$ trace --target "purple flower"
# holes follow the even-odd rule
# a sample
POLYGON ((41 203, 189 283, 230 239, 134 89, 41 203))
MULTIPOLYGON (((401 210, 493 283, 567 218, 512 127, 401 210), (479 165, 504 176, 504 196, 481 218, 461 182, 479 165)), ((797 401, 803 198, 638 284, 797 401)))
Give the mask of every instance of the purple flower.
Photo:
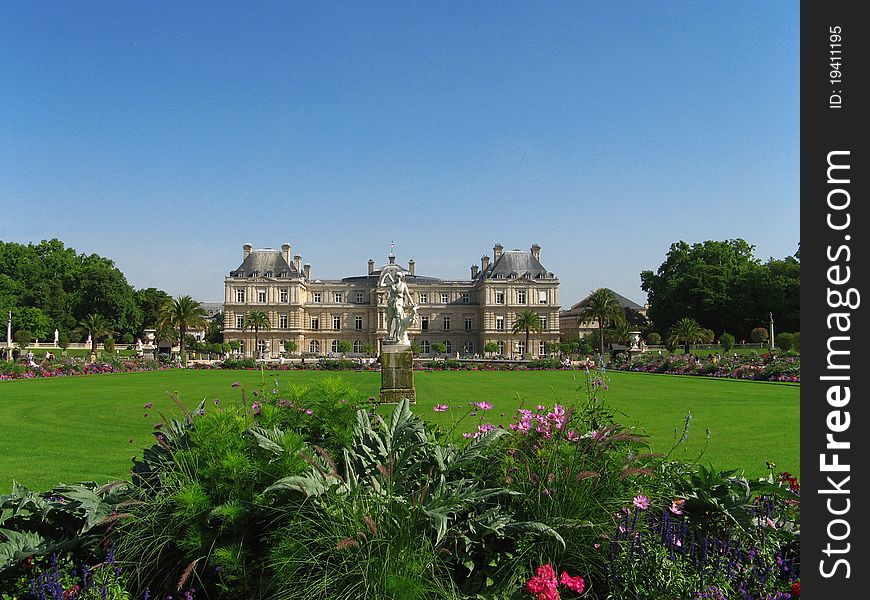
POLYGON ((633 505, 642 510, 646 510, 650 505, 650 499, 642 494, 638 494, 633 500, 633 505))
POLYGON ((438 404, 432 409, 436 412, 443 412, 448 410, 449 406, 445 404, 438 404))
POLYGON ((257 415, 261 414, 261 406, 259 402, 253 402, 251 406, 254 414, 257 415))
POLYGON ((216 399, 213 400, 215 406, 218 406, 220 401, 220 400, 216 398, 216 399))
POLYGON ((153 408, 153 403, 149 402, 147 403, 145 403, 143 407, 145 409, 149 409, 153 408))
POLYGON ((474 404, 475 406, 484 411, 492 410, 493 406, 491 403, 485 401, 481 401, 474 404))
POLYGON ((239 382, 233 382, 231 385, 231 387, 235 388, 240 387, 241 383, 239 382))

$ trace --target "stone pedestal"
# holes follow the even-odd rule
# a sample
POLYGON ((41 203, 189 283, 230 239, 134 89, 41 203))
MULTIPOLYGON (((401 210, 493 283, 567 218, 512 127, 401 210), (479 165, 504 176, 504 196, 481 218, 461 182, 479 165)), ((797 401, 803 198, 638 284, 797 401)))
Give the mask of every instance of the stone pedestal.
POLYGON ((413 383, 413 356, 410 346, 405 344, 383 344, 380 356, 382 385, 380 392, 380 399, 382 403, 397 403, 406 397, 412 403, 416 403, 416 395, 413 383))

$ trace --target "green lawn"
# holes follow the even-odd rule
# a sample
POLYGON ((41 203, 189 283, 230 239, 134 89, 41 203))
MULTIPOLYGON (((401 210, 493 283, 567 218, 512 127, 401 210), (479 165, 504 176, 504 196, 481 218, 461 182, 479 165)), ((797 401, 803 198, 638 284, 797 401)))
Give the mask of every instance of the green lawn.
MULTIPOLYGON (((183 371, 170 371, 0 382, 0 493, 6 493, 14 479, 34 489, 45 489, 57 483, 90 480, 101 482, 126 477, 131 458, 151 443, 150 429, 159 418, 158 412, 173 416, 177 411, 167 392, 176 391, 187 405, 193 407, 204 397, 213 408, 212 400, 219 397, 224 404, 240 401, 240 390, 230 387, 237 380, 251 391, 262 382, 259 371, 183 371), (147 418, 144 403, 155 403, 147 418)), ((681 430, 688 409, 694 416, 686 449, 680 448, 673 456, 692 460, 705 444, 705 428, 712 430, 708 449, 701 461, 723 468, 743 468, 749 476, 766 474, 765 461, 775 462, 778 469, 799 473, 799 385, 634 373, 610 372, 606 401, 621 414, 621 422, 640 425, 650 435, 654 451, 667 451, 673 445, 675 428, 681 430)), ((575 402, 584 379, 583 371, 532 371, 524 372, 415 372, 419 414, 430 420, 448 424, 473 401, 489 400, 495 407, 485 415, 490 422, 507 424, 522 398, 527 405, 575 402), (431 408, 439 402, 462 408, 436 414, 431 408)), ((343 372, 339 374, 367 395, 377 395, 380 380, 377 372, 343 372)), ((277 375, 281 383, 303 383, 333 374, 311 371, 270 372, 264 378, 271 385, 277 375)), ((475 430, 479 417, 469 417, 457 426, 457 431, 475 430)))

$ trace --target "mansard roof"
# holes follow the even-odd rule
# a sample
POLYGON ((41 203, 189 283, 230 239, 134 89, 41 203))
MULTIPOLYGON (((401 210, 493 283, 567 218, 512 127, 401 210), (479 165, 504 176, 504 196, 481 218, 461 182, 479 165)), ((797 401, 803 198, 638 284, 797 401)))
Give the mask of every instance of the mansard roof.
POLYGON ((281 251, 268 248, 252 251, 238 268, 230 273, 230 277, 253 277, 257 276, 274 277, 294 277, 299 275, 295 268, 295 264, 289 264, 284 258, 281 251))
POLYGON ((553 274, 548 272, 531 252, 518 250, 503 251, 499 258, 482 273, 481 277, 488 279, 507 279, 527 277, 534 279, 555 278, 553 274))

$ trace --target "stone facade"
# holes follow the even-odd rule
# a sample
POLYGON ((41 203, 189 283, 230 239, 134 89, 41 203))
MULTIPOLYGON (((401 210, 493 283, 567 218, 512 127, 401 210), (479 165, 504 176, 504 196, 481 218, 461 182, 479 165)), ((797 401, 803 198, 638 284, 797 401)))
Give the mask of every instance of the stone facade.
MULTIPOLYGON (((246 356, 253 356, 254 332, 243 330, 244 315, 256 309, 267 314, 271 324, 270 330, 258 332, 260 350, 265 357, 278 357, 285 340, 295 340, 298 352, 321 356, 337 355, 339 341, 351 343, 351 355, 362 355, 369 348, 377 352, 386 333, 386 291, 378 288, 380 272, 371 258, 368 262, 366 274, 331 280, 312 278, 310 264, 302 264, 301 255, 291 256, 291 246, 284 243, 279 251, 268 248, 256 250, 248 243, 243 248, 243 262, 225 278, 224 323, 224 341, 239 340, 246 356)), ((413 259, 401 271, 418 307, 418 321, 409 331, 410 338, 422 346, 422 357, 435 355, 434 343, 446 343, 450 356, 482 356, 484 344, 494 342, 500 346, 500 355, 511 359, 524 353, 525 333, 513 334, 511 329, 517 314, 528 309, 537 312, 545 322, 545 331, 530 334, 530 354, 534 357, 544 355, 543 343, 559 340, 559 279, 540 264, 540 246, 534 244, 529 251, 507 250, 497 244, 493 249, 493 258, 482 256, 480 265, 472 266, 468 280, 446 280, 418 275, 413 259)))

